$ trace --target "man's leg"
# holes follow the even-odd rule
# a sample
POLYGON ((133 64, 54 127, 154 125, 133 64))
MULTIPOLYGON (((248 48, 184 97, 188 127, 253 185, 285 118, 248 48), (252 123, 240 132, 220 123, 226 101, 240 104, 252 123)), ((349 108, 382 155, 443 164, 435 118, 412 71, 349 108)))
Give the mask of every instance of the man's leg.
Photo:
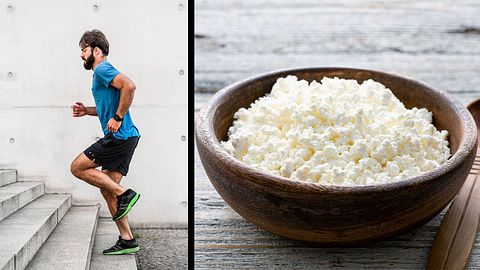
MULTIPOLYGON (((115 222, 117 226, 120 233, 121 238, 125 240, 129 240, 133 238, 133 234, 132 233, 129 225, 127 216, 126 216, 120 220, 116 221, 115 222)), ((117 200, 115 196, 107 190, 101 188, 100 191, 107 203, 110 212, 112 216, 116 213, 117 209, 117 200)), ((119 184, 123 176, 122 173, 105 170, 101 171, 106 174, 114 181, 119 184)))
POLYGON ((116 182, 108 175, 101 171, 94 169, 99 166, 92 161, 82 152, 71 164, 71 171, 73 175, 82 180, 92 185, 105 190, 116 196, 123 194, 127 190, 121 186, 116 182))

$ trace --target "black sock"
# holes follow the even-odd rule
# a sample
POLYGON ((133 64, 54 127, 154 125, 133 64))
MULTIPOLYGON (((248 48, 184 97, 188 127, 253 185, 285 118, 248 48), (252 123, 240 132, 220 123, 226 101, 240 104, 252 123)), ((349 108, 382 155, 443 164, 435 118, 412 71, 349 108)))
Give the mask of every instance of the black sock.
POLYGON ((127 189, 125 192, 120 195, 116 196, 117 198, 118 199, 125 196, 129 193, 131 189, 127 189))
POLYGON ((128 240, 126 240, 120 237, 124 242, 130 242, 135 241, 135 240, 134 236, 132 239, 128 240))

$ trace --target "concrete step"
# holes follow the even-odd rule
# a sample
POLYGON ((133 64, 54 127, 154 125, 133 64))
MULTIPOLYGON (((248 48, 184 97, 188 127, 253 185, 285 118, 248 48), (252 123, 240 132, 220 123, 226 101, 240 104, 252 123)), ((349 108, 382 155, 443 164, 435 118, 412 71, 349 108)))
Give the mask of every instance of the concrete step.
POLYGON ((0 250, 0 270, 23 270, 57 225, 71 206, 71 194, 45 194, 28 204, 0 222, 0 237, 1 241, 0 250))
POLYGON ((90 270, 136 270, 137 268, 136 262, 134 254, 122 255, 103 255, 103 250, 109 248, 115 244, 118 239, 119 233, 117 228, 114 222, 109 218, 99 218, 97 226, 97 230, 94 243, 91 262, 90 266, 90 270))
POLYGON ((17 181, 17 174, 16 170, 10 169, 0 169, 0 187, 6 185, 13 183, 17 181))
POLYGON ((40 196, 44 194, 45 188, 43 182, 16 182, 0 187, 0 220, 2 220, 19 209, 36 199, 40 196))
POLYGON ((96 228, 99 210, 99 206, 72 206, 41 248, 38 251, 32 260, 28 265, 26 269, 31 270, 58 269, 79 270, 89 269, 92 250, 96 228))

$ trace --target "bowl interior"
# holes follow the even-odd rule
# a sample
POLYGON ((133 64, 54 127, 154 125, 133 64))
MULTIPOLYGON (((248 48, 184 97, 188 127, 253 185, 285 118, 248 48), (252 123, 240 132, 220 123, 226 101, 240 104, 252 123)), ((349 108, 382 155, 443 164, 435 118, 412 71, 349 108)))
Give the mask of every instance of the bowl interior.
POLYGON ((340 68, 313 68, 288 71, 273 72, 258 77, 247 79, 226 88, 225 90, 218 98, 212 121, 216 137, 220 142, 228 139, 227 131, 233 122, 233 114, 241 108, 248 108, 252 102, 270 92, 273 85, 279 77, 284 77, 288 75, 294 75, 309 82, 315 80, 319 82, 323 77, 337 77, 345 79, 356 79, 360 85, 365 80, 372 79, 384 85, 391 90, 396 97, 409 109, 414 107, 421 108, 425 108, 432 112, 433 116, 433 124, 439 130, 447 130, 449 133, 448 139, 452 157, 457 151, 463 138, 465 127, 457 108, 450 99, 443 94, 430 88, 427 86, 418 82, 391 74, 374 71, 340 68))

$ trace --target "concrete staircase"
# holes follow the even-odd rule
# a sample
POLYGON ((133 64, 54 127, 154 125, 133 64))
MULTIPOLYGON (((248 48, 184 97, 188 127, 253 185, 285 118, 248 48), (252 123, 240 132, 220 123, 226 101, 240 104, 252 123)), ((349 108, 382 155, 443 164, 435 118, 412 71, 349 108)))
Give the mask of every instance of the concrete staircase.
POLYGON ((72 206, 72 198, 70 194, 46 194, 44 182, 18 182, 16 170, 0 170, 0 270, 20 270, 27 269, 31 270, 58 269, 115 269, 126 270, 137 269, 134 255, 106 256, 102 254, 102 250, 108 248, 116 242, 118 235, 114 222, 109 219, 99 218, 99 205, 81 206, 72 206))

